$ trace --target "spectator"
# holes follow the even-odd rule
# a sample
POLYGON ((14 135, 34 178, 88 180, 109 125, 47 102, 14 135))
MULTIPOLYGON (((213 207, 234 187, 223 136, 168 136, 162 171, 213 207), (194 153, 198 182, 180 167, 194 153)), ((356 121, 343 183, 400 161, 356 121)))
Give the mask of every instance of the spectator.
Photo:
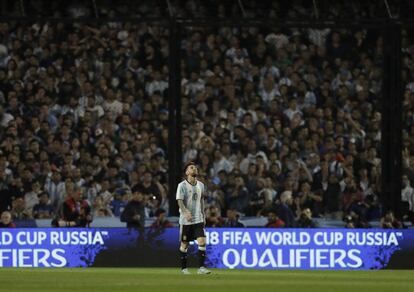
POLYGON ((49 200, 49 197, 47 192, 43 192, 39 194, 39 203, 36 204, 33 208, 33 218, 36 219, 49 219, 53 218, 54 214, 54 209, 52 205, 49 200))
POLYGON ((369 228, 370 226, 367 221, 366 221, 358 214, 352 211, 349 212, 349 213, 345 215, 343 220, 345 223, 345 228, 369 228))
POLYGON ((21 197, 17 197, 19 198, 14 199, 12 203, 12 207, 10 212, 12 216, 13 220, 24 220, 29 219, 31 218, 31 214, 27 213, 27 210, 25 206, 25 200, 21 197))
POLYGON ((368 197, 365 201, 362 197, 358 198, 355 198, 348 209, 347 208, 347 213, 352 215, 351 216, 353 217, 355 227, 358 228, 369 228, 370 226, 368 222, 370 209, 371 205, 368 203, 368 197))
POLYGON ((222 225, 223 227, 236 228, 241 228, 245 227, 243 223, 239 222, 239 216, 236 209, 232 209, 230 208, 228 209, 227 210, 227 214, 226 212, 227 217, 224 221, 223 225, 222 225))
POLYGON ((16 226, 13 222, 11 213, 7 211, 4 211, 1 213, 0 228, 15 228, 16 226))
POLYGON ((0 105, 0 126, 3 126, 1 127, 6 128, 8 126, 9 122, 13 120, 15 118, 12 115, 6 112, 5 111, 2 105, 0 105))
POLYGON ((295 217, 294 213, 292 209, 293 200, 291 191, 285 191, 280 195, 280 199, 279 201, 276 205, 276 211, 278 215, 278 216, 284 223, 284 227, 285 227, 289 228, 294 227, 295 221, 295 217))
POLYGON ((393 212, 391 211, 387 211, 383 217, 381 218, 380 225, 381 228, 390 229, 398 229, 403 228, 403 226, 402 222, 401 222, 395 218, 393 212))
POLYGON ((55 225, 59 227, 87 227, 92 221, 91 208, 86 200, 82 199, 82 194, 81 190, 76 186, 64 202, 62 208, 62 214, 61 218, 56 219, 52 221, 52 225, 55 225))
POLYGON ((328 218, 337 219, 342 218, 342 195, 341 186, 337 176, 330 173, 328 181, 323 182, 324 188, 323 200, 325 208, 325 214, 328 218))
POLYGON ((113 200, 110 203, 110 207, 112 212, 116 217, 120 217, 128 203, 128 197, 129 197, 127 193, 116 193, 114 196, 113 200))
POLYGON ((0 210, 1 212, 12 209, 12 203, 15 198, 10 190, 8 185, 4 180, 4 172, 1 168, 0 171, 0 210))
POLYGON ((157 229, 161 229, 166 228, 173 227, 173 224, 169 221, 166 218, 166 211, 163 209, 158 209, 155 214, 156 215, 156 219, 151 226, 152 228, 157 229))
POLYGON ((32 182, 31 191, 25 194, 24 198, 25 200, 25 205, 26 209, 25 210, 29 217, 32 218, 33 212, 33 207, 37 204, 39 203, 39 196, 42 192, 41 188, 40 187, 40 183, 37 181, 32 182))
POLYGON ((93 203, 93 217, 112 217, 113 215, 111 210, 107 204, 105 204, 104 200, 102 197, 98 196, 99 197, 96 197, 94 202, 93 203))
POLYGON ((351 228, 351 229, 355 228, 354 219, 351 215, 345 215, 343 221, 345 222, 345 226, 343 227, 347 228, 351 228))
POLYGON ((266 225, 264 226, 267 228, 280 228, 285 227, 285 223, 278 217, 276 211, 272 210, 268 212, 267 217, 268 221, 266 225))
POLYGON ((310 209, 311 208, 305 208, 300 214, 299 218, 296 222, 296 227, 301 228, 313 228, 317 227, 317 226, 316 222, 312 220, 312 213, 310 209))
POLYGON ((126 206, 120 217, 122 222, 126 222, 128 228, 132 228, 137 229, 144 228, 145 224, 145 210, 144 197, 142 193, 138 190, 134 190, 132 194, 132 198, 131 199, 126 206))
POLYGON ((213 170, 212 176, 217 176, 219 172, 223 170, 227 172, 232 172, 230 171, 234 168, 233 167, 230 161, 225 158, 220 150, 216 150, 215 152, 214 150, 214 159, 212 168, 213 170))
POLYGON ((251 216, 260 216, 265 208, 266 208, 270 207, 271 203, 271 199, 270 199, 266 189, 265 190, 266 184, 266 180, 263 178, 261 178, 257 180, 257 185, 250 198, 249 205, 248 209, 247 210, 246 215, 251 216))
POLYGON ((403 187, 401 194, 402 208, 401 208, 404 220, 405 219, 410 220, 414 223, 414 190, 411 186, 410 181, 407 175, 403 175, 402 179, 402 183, 403 187))
POLYGON ((162 203, 163 198, 162 193, 164 193, 164 190, 158 181, 154 183, 152 174, 150 171, 146 171, 143 175, 142 183, 138 184, 134 190, 139 190, 144 196, 147 200, 157 200, 158 204, 162 203))
POLYGON ((222 227, 224 223, 224 219, 221 216, 219 210, 216 206, 212 205, 207 209, 206 216, 206 227, 222 227))
POLYGON ((248 205, 249 200, 249 196, 247 188, 245 186, 244 180, 242 176, 239 175, 234 178, 234 182, 235 183, 231 182, 231 185, 228 190, 226 195, 226 199, 228 208, 232 208, 237 210, 239 212, 244 214, 245 211, 248 205))
POLYGON ((300 210, 304 210, 308 208, 311 210, 315 210, 315 214, 313 215, 318 216, 322 211, 322 196, 318 195, 318 194, 311 191, 311 185, 306 181, 302 183, 300 187, 300 191, 298 195, 295 199, 296 204, 298 205, 298 209, 300 210))
POLYGON ((52 170, 52 172, 51 177, 46 178, 45 184, 44 186, 44 190, 49 194, 51 203, 55 211, 57 210, 59 205, 63 202, 65 190, 65 184, 61 179, 61 174, 59 168, 58 170, 56 166, 54 166, 52 170))

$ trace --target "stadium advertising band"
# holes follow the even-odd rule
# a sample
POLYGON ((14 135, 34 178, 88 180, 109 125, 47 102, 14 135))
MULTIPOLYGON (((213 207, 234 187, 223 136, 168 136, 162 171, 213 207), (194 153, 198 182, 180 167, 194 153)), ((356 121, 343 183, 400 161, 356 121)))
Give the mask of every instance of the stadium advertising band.
MULTIPOLYGON (((262 269, 409 269, 414 268, 414 230, 352 229, 276 229, 246 228, 224 229, 212 228, 207 230, 207 267, 214 268, 241 269, 245 268, 262 269)), ((63 229, 38 228, 34 229, 10 229, 0 231, 0 267, 7 267, 131 267, 176 267, 179 228, 155 229, 147 228, 142 232, 132 229, 121 228, 85 229, 63 229)), ((196 248, 190 247, 189 252, 197 252, 196 248)))

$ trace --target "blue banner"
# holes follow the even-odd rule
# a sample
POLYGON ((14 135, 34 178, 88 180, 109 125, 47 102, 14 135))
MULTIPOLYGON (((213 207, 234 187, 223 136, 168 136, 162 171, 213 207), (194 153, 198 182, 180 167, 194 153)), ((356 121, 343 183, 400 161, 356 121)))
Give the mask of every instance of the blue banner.
POLYGON ((210 230, 209 235, 209 242, 212 248, 209 255, 216 268, 245 268, 268 269, 380 269, 386 267, 394 253, 404 247, 407 248, 414 243, 414 233, 405 231, 372 230, 314 229, 271 230, 267 229, 240 229, 236 230, 210 230))
MULTIPOLYGON (((277 229, 247 228, 225 229, 213 228, 207 230, 207 266, 215 268, 223 268, 238 269, 243 268, 266 269, 359 269, 414 268, 414 230, 350 229, 277 229)), ((136 230, 123 228, 57 229, 43 228, 34 229, 4 229, 0 231, 0 267, 78 267, 101 266, 178 266, 179 232, 178 228, 136 230)), ((189 252, 196 257, 197 248, 194 243, 189 252)))

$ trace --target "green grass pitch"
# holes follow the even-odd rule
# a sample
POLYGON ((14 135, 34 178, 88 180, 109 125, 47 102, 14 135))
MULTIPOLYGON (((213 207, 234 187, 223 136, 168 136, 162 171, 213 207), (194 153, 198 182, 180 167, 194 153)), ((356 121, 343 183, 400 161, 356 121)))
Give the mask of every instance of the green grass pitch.
POLYGON ((326 291, 333 292, 348 292, 369 291, 378 292, 385 291, 389 292, 414 291, 414 271, 400 270, 358 271, 325 271, 237 270, 220 270, 212 269, 213 273, 209 275, 196 275, 196 269, 190 269, 193 275, 181 275, 178 269, 168 268, 109 268, 45 269, 16 269, 2 268, 0 272, 0 291, 14 292, 19 291, 89 291, 137 291, 168 292, 172 291, 183 292, 189 291, 194 292, 204 291, 215 292, 247 291, 252 292, 269 291, 322 292, 326 291))

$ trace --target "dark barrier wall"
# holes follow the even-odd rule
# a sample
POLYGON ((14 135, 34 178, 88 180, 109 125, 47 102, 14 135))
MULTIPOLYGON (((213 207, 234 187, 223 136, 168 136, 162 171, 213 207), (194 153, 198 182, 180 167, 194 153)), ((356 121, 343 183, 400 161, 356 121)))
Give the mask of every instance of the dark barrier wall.
MULTIPOLYGON (((348 229, 275 229, 244 228, 240 229, 207 229, 208 249, 208 266, 218 268, 292 269, 381 269, 385 268, 400 269, 414 269, 414 230, 348 229)), ((129 230, 125 228, 87 229, 9 229, 0 231, 0 267, 7 267, 130 267, 157 267, 178 266, 178 240, 179 230, 175 228, 157 230, 149 228, 142 230, 129 230)), ((194 255, 197 249, 194 244, 189 250, 194 255)))

